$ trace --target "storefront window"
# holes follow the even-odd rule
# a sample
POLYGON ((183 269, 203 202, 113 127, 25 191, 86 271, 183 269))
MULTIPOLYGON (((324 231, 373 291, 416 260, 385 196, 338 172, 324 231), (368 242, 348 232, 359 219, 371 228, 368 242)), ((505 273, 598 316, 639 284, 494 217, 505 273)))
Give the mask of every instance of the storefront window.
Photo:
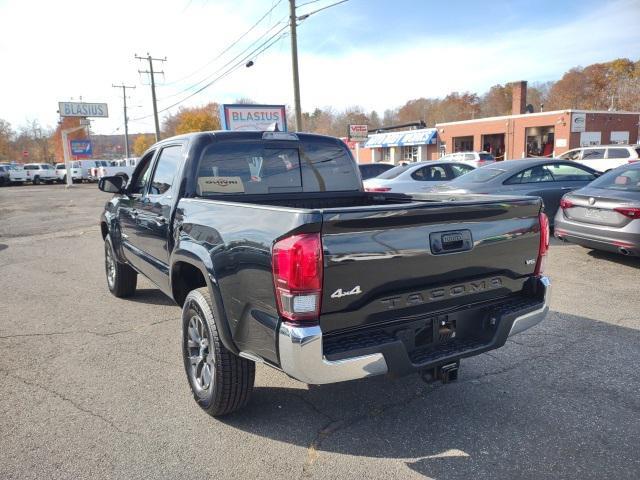
POLYGON ((407 147, 402 147, 403 161, 408 162, 417 162, 418 160, 418 148, 420 147, 414 146, 409 146, 407 147))
POLYGON ((382 151, 382 161, 385 162, 391 162, 391 149, 389 148, 383 148, 382 151))

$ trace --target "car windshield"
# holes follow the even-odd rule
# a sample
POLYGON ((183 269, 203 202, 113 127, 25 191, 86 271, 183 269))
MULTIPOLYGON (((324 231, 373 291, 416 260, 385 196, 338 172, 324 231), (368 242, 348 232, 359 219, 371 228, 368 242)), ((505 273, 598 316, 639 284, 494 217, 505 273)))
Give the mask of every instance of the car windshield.
POLYGON ((410 165, 401 165, 390 169, 383 173, 377 176, 376 178, 381 179, 394 179, 409 168, 412 166, 410 165))
POLYGON ((504 173, 507 171, 503 169, 483 167, 472 171, 452 181, 457 184, 468 183, 483 183, 491 180, 504 173))
POLYGON ((589 185, 591 187, 615 190, 632 191, 640 192, 640 168, 623 168, 621 169, 616 169, 605 174, 594 181, 589 185))

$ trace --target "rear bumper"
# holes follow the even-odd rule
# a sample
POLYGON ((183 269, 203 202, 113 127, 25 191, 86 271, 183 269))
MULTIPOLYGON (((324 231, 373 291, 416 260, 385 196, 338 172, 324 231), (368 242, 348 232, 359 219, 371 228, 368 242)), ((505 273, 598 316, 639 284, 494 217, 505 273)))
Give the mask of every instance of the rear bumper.
POLYGON ((640 234, 633 231, 634 226, 632 222, 622 229, 617 229, 614 227, 606 227, 575 222, 560 218, 558 214, 554 228, 554 236, 562 240, 589 248, 611 252, 620 253, 620 249, 624 249, 628 254, 640 256, 640 234))
POLYGON ((508 337, 524 331, 541 322, 547 314, 551 285, 547 277, 536 278, 535 297, 527 300, 509 303, 490 311, 483 311, 483 315, 490 316, 494 330, 490 338, 486 338, 482 341, 469 339, 450 341, 438 347, 408 352, 403 343, 395 338, 383 338, 377 343, 362 346, 362 342, 356 342, 358 346, 336 354, 326 355, 323 343, 323 335, 319 326, 297 327, 282 323, 279 332, 279 347, 280 365, 283 371, 293 378, 309 384, 327 384, 384 374, 398 376, 447 364, 465 357, 472 356, 503 346, 508 337))

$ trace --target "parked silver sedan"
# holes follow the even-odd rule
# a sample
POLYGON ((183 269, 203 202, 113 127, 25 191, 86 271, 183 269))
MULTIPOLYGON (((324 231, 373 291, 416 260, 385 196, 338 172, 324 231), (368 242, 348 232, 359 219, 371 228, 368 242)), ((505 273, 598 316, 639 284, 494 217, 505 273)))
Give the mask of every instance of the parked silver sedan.
POLYGON ((619 167, 606 173, 586 187, 567 194, 561 199, 560 206, 555 219, 555 236, 560 239, 581 245, 589 248, 636 256, 640 256, 640 163, 619 167))
POLYGON ((554 159, 522 159, 497 162, 484 166, 445 184, 422 190, 431 193, 514 195, 536 196, 542 198, 544 202, 544 210, 552 223, 562 196, 567 192, 586 186, 601 174, 588 167, 573 162, 554 159))
POLYGON ((434 185, 438 183, 447 182, 473 170, 475 168, 463 163, 444 161, 426 161, 397 166, 375 177, 364 181, 365 191, 376 192, 407 193, 420 192, 422 188, 428 185, 434 185))

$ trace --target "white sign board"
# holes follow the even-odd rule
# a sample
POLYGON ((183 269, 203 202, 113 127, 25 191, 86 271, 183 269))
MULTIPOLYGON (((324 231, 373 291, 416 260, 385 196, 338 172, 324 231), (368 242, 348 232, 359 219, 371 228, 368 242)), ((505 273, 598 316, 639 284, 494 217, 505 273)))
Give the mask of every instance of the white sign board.
POLYGON ((96 103, 74 102, 59 102, 59 114, 63 117, 101 117, 105 118, 108 117, 108 108, 106 103, 96 103))
POLYGON ((567 139, 565 138, 556 138, 555 142, 555 146, 559 148, 566 148, 567 146, 567 139))
POLYGON ((348 136, 349 140, 356 142, 362 142, 368 139, 368 125, 353 125, 349 125, 349 129, 348 136))
POLYGON ((628 144, 629 142, 629 132, 627 131, 612 131, 610 137, 610 143, 613 144, 628 144))
POLYGON ((279 131, 287 132, 285 105, 270 105, 226 104, 221 106, 222 129, 236 131, 263 131, 271 129, 275 123, 279 131))
POLYGON ((601 144, 601 132, 582 132, 580 136, 580 146, 596 146, 601 144))
POLYGON ((571 120, 571 132, 584 132, 586 129, 586 113, 572 113, 571 120))

